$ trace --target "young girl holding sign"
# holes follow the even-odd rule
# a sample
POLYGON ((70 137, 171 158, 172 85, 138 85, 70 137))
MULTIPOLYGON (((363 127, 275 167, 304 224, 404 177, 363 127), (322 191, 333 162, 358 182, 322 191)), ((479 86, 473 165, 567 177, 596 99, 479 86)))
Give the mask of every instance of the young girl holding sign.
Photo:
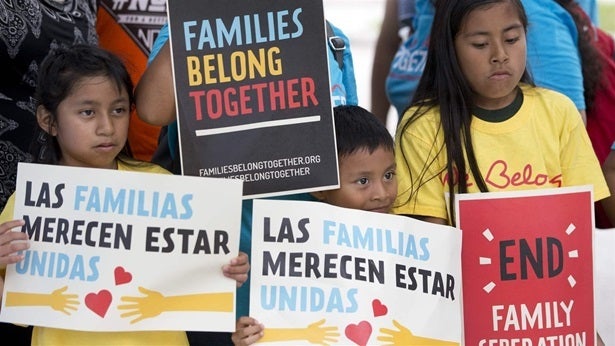
POLYGON ((593 185, 595 200, 601 200, 610 194, 580 115, 571 100, 556 92, 533 86, 526 70, 526 32, 528 21, 520 0, 437 0, 426 65, 411 106, 405 113, 396 133, 396 156, 399 184, 399 192, 393 212, 441 224, 456 224, 454 207, 456 193, 467 193, 561 187, 566 186, 593 185), (447 206, 445 195, 448 191, 450 196, 447 206))
MULTIPOLYGON (((78 45, 67 49, 59 49, 49 55, 41 66, 36 96, 38 101, 37 118, 41 134, 35 137, 37 142, 33 144, 34 154, 39 162, 71 166, 170 174, 157 165, 135 160, 128 156, 127 137, 131 109, 134 103, 132 82, 126 69, 120 60, 109 52, 93 46, 78 45)), ((182 331, 96 332, 87 332, 41 327, 34 327, 32 344, 80 344, 84 342, 92 344, 149 344, 188 345, 186 333, 182 331)), ((0 216, 0 266, 23 260, 23 255, 14 253, 28 248, 26 233, 11 231, 24 225, 23 220, 12 220, 14 204, 14 194, 0 216)), ((240 285, 246 280, 249 267, 247 254, 242 253, 223 268, 224 275, 233 279, 240 285)), ((0 294, 4 283, 0 276, 0 294)))
POLYGON ((581 119, 573 103, 566 97, 556 92, 533 86, 526 70, 526 40, 527 18, 520 0, 461 0, 457 1, 437 1, 426 66, 411 107, 405 113, 396 133, 396 155, 399 183, 399 193, 393 212, 417 217, 424 220, 442 224, 455 224, 454 215, 455 193, 463 193, 560 187, 590 184, 594 186, 594 196, 597 201, 610 195, 581 119), (451 195, 447 211, 445 192, 451 195))

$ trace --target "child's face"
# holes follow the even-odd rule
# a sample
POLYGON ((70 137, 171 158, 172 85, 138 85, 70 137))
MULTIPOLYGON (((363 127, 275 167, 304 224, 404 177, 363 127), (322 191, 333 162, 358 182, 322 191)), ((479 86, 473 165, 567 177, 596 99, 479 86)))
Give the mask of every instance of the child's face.
POLYGON ((52 135, 56 136, 62 153, 60 164, 70 166, 117 169, 116 158, 125 145, 127 137, 130 115, 130 104, 126 89, 118 90, 116 83, 106 77, 99 76, 97 77, 84 77, 73 87, 73 91, 58 105, 56 123, 52 128, 52 135))
POLYGON ((397 194, 397 180, 395 174, 395 160, 393 152, 380 147, 370 154, 368 150, 364 149, 339 159, 340 188, 336 190, 322 191, 316 194, 317 198, 330 204, 342 207, 386 213, 390 211, 397 194))
POLYGON ((526 41, 525 32, 516 10, 510 2, 501 2, 474 10, 467 15, 455 39, 455 49, 461 70, 473 91, 476 105, 485 109, 500 109, 510 104, 516 96, 516 88, 524 72, 526 64, 526 41))

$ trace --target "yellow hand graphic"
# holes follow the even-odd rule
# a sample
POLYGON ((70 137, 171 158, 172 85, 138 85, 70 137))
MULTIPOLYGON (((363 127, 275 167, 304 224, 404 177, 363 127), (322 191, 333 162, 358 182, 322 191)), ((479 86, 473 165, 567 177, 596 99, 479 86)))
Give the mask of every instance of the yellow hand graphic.
POLYGON ((145 295, 145 297, 135 297, 125 296, 121 298, 121 301, 131 303, 118 306, 118 310, 132 310, 125 313, 121 314, 121 318, 128 318, 137 315, 137 317, 131 321, 131 324, 136 323, 146 318, 151 318, 157 316, 164 311, 165 311, 164 302, 165 297, 159 292, 146 289, 142 287, 139 287, 139 291, 145 295))
POLYGON ((121 317, 126 318, 138 316, 130 322, 132 324, 136 323, 146 318, 156 317, 163 312, 170 311, 199 311, 222 312, 232 312, 234 304, 234 292, 210 293, 203 293, 190 295, 176 296, 170 296, 166 297, 158 292, 139 287, 139 291, 146 296, 140 297, 127 296, 121 297, 121 301, 129 303, 117 306, 119 310, 129 310, 128 312, 121 314, 121 317))
POLYGON ((264 335, 259 341, 262 342, 272 342, 298 340, 305 340, 313 344, 318 344, 323 346, 327 346, 331 343, 337 343, 339 335, 338 328, 335 326, 322 326, 325 322, 325 318, 309 325, 305 328, 265 328, 264 335))
POLYGON ((324 342, 336 343, 340 334, 337 331, 337 327, 333 326, 328 327, 326 326, 320 327, 325 323, 326 319, 322 319, 307 326, 307 341, 313 344, 318 344, 326 346, 329 345, 324 342))
POLYGON ((68 288, 67 286, 55 290, 48 294, 27 293, 21 292, 7 292, 5 306, 49 306, 54 310, 59 311, 67 315, 70 315, 70 310, 76 311, 79 303, 77 294, 65 294, 68 288))
POLYGON ((381 334, 377 337, 377 341, 385 342, 387 346, 401 345, 402 346, 457 346, 459 343, 452 342, 435 339, 419 337, 412 334, 412 332, 395 320, 393 320, 393 324, 398 330, 383 328, 379 329, 381 334))
POLYGON ((50 299, 50 307, 56 311, 60 311, 68 315, 71 314, 65 310, 69 309, 75 311, 78 309, 75 307, 79 305, 78 296, 77 294, 64 294, 69 287, 65 286, 55 290, 49 295, 50 299))

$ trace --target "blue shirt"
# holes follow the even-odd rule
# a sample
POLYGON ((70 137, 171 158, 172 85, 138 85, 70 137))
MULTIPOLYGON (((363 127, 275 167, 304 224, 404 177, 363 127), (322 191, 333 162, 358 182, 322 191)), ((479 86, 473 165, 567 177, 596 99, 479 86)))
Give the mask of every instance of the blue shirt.
MULTIPOLYGON (((415 92, 424 69, 427 57, 429 36, 434 15, 434 10, 431 0, 417 0, 404 2, 406 6, 416 6, 413 10, 406 11, 406 15, 414 15, 411 19, 414 30, 408 38, 402 42, 392 61, 389 73, 386 80, 385 85, 387 96, 390 102, 396 109, 400 118, 403 116, 403 112, 409 105, 415 92)), ((404 1, 400 1, 398 6, 403 6, 404 1)))
POLYGON ((598 10, 597 1, 595 0, 576 0, 576 1, 579 5, 590 18, 594 24, 594 25, 598 25, 598 10))
POLYGON ((572 99, 578 109, 585 110, 583 79, 580 58, 578 48, 578 34, 575 22, 570 14, 562 7, 553 0, 522 0, 529 22, 527 37, 527 68, 537 85, 559 91, 572 99))

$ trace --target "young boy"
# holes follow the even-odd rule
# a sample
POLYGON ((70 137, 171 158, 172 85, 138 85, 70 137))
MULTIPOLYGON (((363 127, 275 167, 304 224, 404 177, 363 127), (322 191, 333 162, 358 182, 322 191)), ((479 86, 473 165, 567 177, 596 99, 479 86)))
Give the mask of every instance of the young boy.
POLYGON ((339 106, 334 108, 335 127, 340 181, 340 189, 321 191, 311 194, 320 201, 342 207, 386 213, 390 211, 397 194, 397 182, 395 174, 394 146, 392 137, 384 125, 370 112, 358 106, 339 106))
MULTIPOLYGON (((386 127, 370 112, 358 106, 336 106, 334 110, 335 127, 340 181, 340 189, 315 192, 311 194, 320 201, 342 207, 385 213, 389 213, 397 194, 397 180, 395 174, 394 142, 386 127)), ((259 341, 265 341, 264 334, 264 326, 255 319, 251 317, 244 316, 239 319, 236 326, 236 331, 232 336, 233 343, 237 346, 249 345, 259 341)))

